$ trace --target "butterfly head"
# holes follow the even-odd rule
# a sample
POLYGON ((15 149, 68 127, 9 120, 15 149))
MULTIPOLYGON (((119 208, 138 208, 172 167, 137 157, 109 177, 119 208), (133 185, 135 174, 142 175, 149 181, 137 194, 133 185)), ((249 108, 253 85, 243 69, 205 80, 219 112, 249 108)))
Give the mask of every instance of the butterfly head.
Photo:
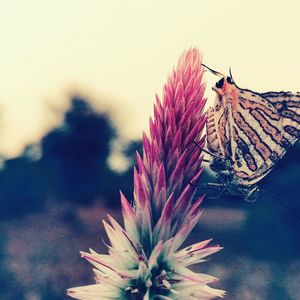
POLYGON ((233 80, 232 76, 231 75, 226 77, 225 76, 220 79, 215 85, 212 89, 216 92, 218 101, 218 106, 223 106, 225 105, 226 107, 231 106, 232 110, 235 111, 237 110, 239 100, 238 93, 238 89, 233 80))
POLYGON ((220 77, 220 79, 215 85, 212 89, 216 92, 217 96, 217 101, 216 105, 217 107, 221 107, 225 105, 226 107, 229 105, 231 106, 233 111, 236 111, 238 106, 238 98, 237 96, 238 92, 238 88, 234 81, 232 76, 231 69, 229 69, 229 76, 226 77, 226 76, 219 72, 214 70, 207 66, 203 64, 202 64, 206 69, 215 75, 219 77, 220 77))
POLYGON ((223 76, 215 85, 212 89, 218 94, 221 95, 227 94, 231 92, 235 87, 235 84, 231 76, 226 76, 228 77, 223 76))

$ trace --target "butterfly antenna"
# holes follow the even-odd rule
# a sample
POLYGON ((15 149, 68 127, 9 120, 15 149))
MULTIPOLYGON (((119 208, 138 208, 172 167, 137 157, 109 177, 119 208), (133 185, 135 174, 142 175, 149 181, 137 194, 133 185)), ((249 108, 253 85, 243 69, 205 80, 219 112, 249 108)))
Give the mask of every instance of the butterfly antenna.
POLYGON ((267 191, 263 190, 259 190, 269 196, 277 201, 278 201, 278 203, 288 211, 288 212, 299 220, 300 220, 300 216, 296 213, 293 210, 290 206, 289 206, 283 201, 278 197, 277 197, 271 193, 267 191))
POLYGON ((225 77, 222 73, 219 72, 214 70, 202 63, 201 65, 205 67, 207 69, 212 73, 217 76, 222 78, 225 77))
POLYGON ((231 78, 233 82, 235 82, 232 75, 231 67, 229 68, 229 72, 230 78, 231 78))

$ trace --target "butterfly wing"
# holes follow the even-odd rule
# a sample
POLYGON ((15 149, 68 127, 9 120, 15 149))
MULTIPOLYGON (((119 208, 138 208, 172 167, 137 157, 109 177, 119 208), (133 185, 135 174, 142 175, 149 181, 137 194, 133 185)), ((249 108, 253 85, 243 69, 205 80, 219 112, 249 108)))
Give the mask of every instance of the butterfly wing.
POLYGON ((256 183, 269 173, 278 159, 283 156, 286 150, 284 143, 284 134, 282 128, 283 120, 276 109, 273 104, 259 94, 253 92, 248 90, 243 90, 235 87, 235 105, 232 110, 232 160, 234 163, 233 170, 240 183, 244 185, 251 185, 256 183))
POLYGON ((228 157, 228 148, 227 146, 229 141, 228 130, 228 126, 227 122, 228 114, 227 110, 222 103, 217 96, 214 106, 209 108, 207 112, 207 120, 206 124, 207 136, 207 146, 209 151, 213 154, 220 157, 228 157))
POLYGON ((251 186, 260 180, 270 172, 278 160, 285 154, 286 150, 298 140, 300 135, 300 93, 294 94, 287 92, 278 92, 258 93, 237 87, 232 81, 222 79, 216 86, 214 90, 217 92, 217 98, 214 106, 208 110, 207 131, 207 139, 208 149, 215 155, 222 157, 232 165, 236 183, 246 186, 251 186))
POLYGON ((264 98, 275 107, 279 115, 281 116, 282 120, 283 135, 286 140, 286 147, 290 146, 294 144, 299 140, 300 136, 300 92, 295 93, 287 92, 267 92, 260 95, 264 98))

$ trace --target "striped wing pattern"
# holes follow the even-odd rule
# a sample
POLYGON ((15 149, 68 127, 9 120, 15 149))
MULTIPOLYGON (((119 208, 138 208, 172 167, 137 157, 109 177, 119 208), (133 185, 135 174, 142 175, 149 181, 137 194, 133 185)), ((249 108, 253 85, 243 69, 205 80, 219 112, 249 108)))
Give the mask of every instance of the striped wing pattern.
POLYGON ((228 128, 227 123, 228 113, 226 107, 218 104, 217 102, 213 108, 209 108, 207 114, 207 121, 206 125, 207 131, 207 139, 210 151, 216 155, 221 157, 225 157, 229 155, 228 150, 228 145, 229 141, 228 136, 228 128))
POLYGON ((292 145, 296 143, 300 136, 300 91, 294 94, 290 92, 270 92, 261 94, 265 99, 275 107, 279 115, 281 116, 284 136, 289 144, 292 145))
POLYGON ((235 181, 245 186, 251 186, 260 180, 270 172, 276 163, 285 153, 287 149, 300 139, 300 93, 294 94, 290 92, 270 92, 261 94, 248 90, 239 88, 233 83, 232 79, 227 81, 223 79, 224 83, 222 87, 214 88, 217 94, 215 105, 208 110, 207 129, 207 141, 208 149, 214 154, 223 157, 224 160, 230 161, 234 175, 235 181))

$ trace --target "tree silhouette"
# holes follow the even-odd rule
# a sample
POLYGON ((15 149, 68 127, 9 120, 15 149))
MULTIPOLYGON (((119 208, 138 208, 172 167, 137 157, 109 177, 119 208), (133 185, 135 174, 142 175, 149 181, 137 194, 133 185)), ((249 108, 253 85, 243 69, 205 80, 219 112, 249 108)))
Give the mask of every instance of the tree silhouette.
POLYGON ((114 173, 107 167, 107 161, 110 151, 110 145, 112 140, 116 135, 115 130, 110 121, 107 115, 98 113, 93 110, 86 100, 79 97, 74 97, 71 101, 71 106, 70 110, 66 112, 63 125, 49 132, 42 140, 41 145, 42 154, 41 161, 48 170, 52 181, 52 188, 55 195, 77 203, 86 204, 90 203, 99 195, 103 195, 109 192, 114 173))
POLYGON ((108 115, 94 111, 90 104, 84 99, 77 96, 71 99, 69 108, 64 115, 64 120, 61 125, 47 133, 42 139, 40 145, 27 145, 21 156, 11 159, 4 160, 2 169, 0 171, 0 217, 18 217, 31 212, 38 211, 42 209, 46 199, 52 198, 62 201, 68 200, 78 204, 89 204, 97 198, 105 199, 110 206, 119 205, 118 190, 118 185, 124 177, 116 174, 108 167, 107 162, 110 152, 111 141, 116 137, 116 130, 112 125, 108 115))
POLYGON ((44 171, 38 162, 24 156, 22 156, 15 158, 6 160, 3 168, 0 173, 0 218, 4 217, 9 218, 21 216, 29 212, 38 210, 42 208, 45 195, 45 190, 44 171))

